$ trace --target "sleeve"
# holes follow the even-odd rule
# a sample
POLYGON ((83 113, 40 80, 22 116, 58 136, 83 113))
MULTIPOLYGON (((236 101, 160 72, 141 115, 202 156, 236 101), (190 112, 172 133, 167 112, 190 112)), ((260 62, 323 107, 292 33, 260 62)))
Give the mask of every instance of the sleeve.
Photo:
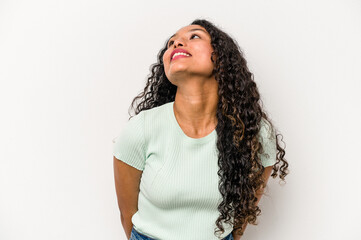
POLYGON ((268 122, 263 117, 261 121, 261 126, 259 134, 259 140, 262 145, 264 152, 265 153, 259 154, 261 161, 261 162, 264 167, 273 166, 276 162, 277 149, 276 140, 276 136, 274 131, 270 131, 272 130, 268 122))
POLYGON ((143 112, 140 112, 129 120, 116 138, 113 139, 113 154, 117 159, 122 161, 135 168, 143 171, 145 166, 145 149, 144 126, 144 119, 143 112))

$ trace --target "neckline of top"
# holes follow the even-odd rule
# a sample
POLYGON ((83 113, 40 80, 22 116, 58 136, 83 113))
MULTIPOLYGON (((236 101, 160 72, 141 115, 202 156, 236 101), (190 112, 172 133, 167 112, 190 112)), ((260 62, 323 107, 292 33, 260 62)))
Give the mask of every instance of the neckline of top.
POLYGON ((200 138, 193 138, 186 135, 180 126, 175 116, 174 109, 174 101, 167 103, 167 107, 168 113, 167 115, 171 118, 171 120, 175 126, 179 135, 187 141, 194 143, 202 143, 207 142, 216 137, 216 130, 215 128, 212 132, 205 136, 200 138))

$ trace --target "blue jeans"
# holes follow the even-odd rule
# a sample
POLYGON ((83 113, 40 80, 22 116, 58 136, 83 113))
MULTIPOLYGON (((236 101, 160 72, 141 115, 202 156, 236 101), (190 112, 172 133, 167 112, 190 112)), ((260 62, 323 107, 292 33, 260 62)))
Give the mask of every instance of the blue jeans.
MULTIPOLYGON (((131 235, 129 240, 157 240, 152 238, 151 238, 145 235, 140 233, 135 230, 134 225, 131 232, 131 235)), ((232 233, 229 234, 229 235, 222 239, 223 240, 234 240, 232 233)))

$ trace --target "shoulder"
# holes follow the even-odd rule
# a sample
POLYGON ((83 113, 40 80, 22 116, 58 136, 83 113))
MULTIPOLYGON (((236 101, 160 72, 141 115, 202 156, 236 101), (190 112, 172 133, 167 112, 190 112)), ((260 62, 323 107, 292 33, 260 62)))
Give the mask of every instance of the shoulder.
POLYGON ((170 103, 166 103, 159 106, 153 108, 141 111, 144 115, 144 118, 148 121, 159 120, 159 117, 162 117, 168 114, 169 106, 170 103))
POLYGON ((260 128, 259 133, 261 140, 265 138, 267 139, 271 139, 275 138, 275 132, 271 125, 271 123, 269 121, 262 117, 260 123, 260 128))
POLYGON ((146 109, 139 112, 138 114, 131 117, 124 128, 124 131, 127 131, 128 133, 133 132, 133 135, 138 135, 138 137, 142 136, 142 137, 146 143, 150 141, 149 137, 153 135, 158 133, 169 121, 168 117, 169 113, 169 102, 160 106, 154 107, 150 109, 146 109))

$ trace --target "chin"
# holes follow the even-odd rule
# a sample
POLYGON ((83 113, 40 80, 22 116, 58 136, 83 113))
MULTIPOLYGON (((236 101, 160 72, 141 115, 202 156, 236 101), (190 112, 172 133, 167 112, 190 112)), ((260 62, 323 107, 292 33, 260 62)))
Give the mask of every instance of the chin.
POLYGON ((176 67, 178 68, 173 68, 168 71, 168 73, 169 73, 167 77, 169 76, 169 78, 173 78, 174 80, 174 78, 185 77, 189 75, 190 74, 188 70, 186 69, 188 68, 182 68, 176 67))

